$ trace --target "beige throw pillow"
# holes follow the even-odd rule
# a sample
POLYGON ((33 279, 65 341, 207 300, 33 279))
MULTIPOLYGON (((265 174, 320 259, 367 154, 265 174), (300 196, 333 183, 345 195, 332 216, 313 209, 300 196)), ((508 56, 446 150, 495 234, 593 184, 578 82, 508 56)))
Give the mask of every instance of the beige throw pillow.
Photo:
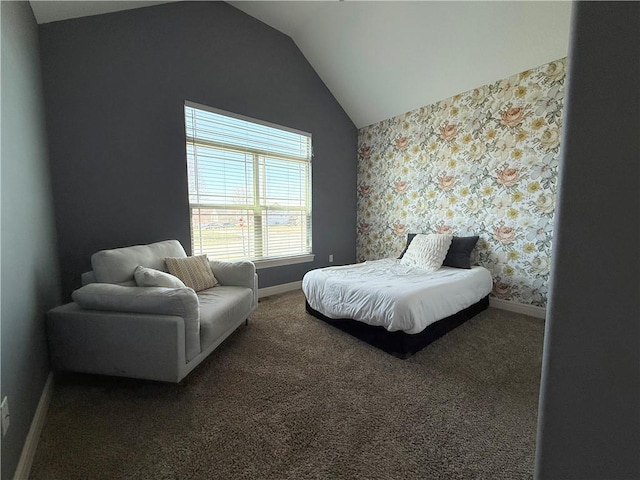
POLYGON ((424 235, 419 233, 409 245, 405 253, 400 261, 403 264, 431 271, 439 269, 442 265, 452 241, 453 235, 434 234, 424 235))
POLYGON ((213 273, 206 255, 196 256, 178 258, 165 258, 167 268, 171 274, 179 278, 186 286, 191 288, 196 292, 217 286, 219 283, 213 273))
POLYGON ((177 288, 184 288, 185 284, 177 277, 168 273, 158 270, 141 266, 138 266, 134 272, 134 276, 137 286, 142 287, 154 287, 177 288))

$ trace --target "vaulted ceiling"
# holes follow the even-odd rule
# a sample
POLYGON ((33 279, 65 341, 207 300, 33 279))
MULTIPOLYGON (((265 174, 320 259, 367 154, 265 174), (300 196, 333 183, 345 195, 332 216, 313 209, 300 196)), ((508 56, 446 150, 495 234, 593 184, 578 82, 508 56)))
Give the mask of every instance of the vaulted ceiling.
MULTIPOLYGON (((357 127, 362 127, 494 81, 567 55, 571 9, 571 3, 563 1, 474 1, 470 2, 442 1, 229 1, 231 5, 291 37, 357 127)), ((49 2, 31 1, 34 13, 39 23, 152 5, 166 2, 135 2, 123 1, 107 2, 75 1, 49 2)))

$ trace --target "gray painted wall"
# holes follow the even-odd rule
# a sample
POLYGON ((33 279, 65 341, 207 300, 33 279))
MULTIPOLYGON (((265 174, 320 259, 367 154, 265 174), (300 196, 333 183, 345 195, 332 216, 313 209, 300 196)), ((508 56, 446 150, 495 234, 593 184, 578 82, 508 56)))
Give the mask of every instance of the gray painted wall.
POLYGON ((28 2, 1 2, 1 72, 2 103, 1 108, 1 309, 1 397, 8 396, 10 409, 10 428, 2 441, 1 478, 12 478, 49 371, 44 324, 44 313, 59 302, 60 294, 51 192, 49 181, 47 144, 38 47, 37 27, 28 2))
POLYGON ((223 2, 181 2, 41 25, 40 34, 58 239, 64 298, 79 285, 79 275, 90 268, 90 257, 96 250, 176 238, 190 251, 183 108, 184 99, 313 133, 314 145, 313 174, 313 246, 316 262, 259 270, 260 288, 299 280, 308 269, 326 265, 331 252, 337 264, 355 261, 356 163, 357 133, 356 128, 290 38, 223 2))
POLYGON ((574 9, 562 157, 550 297, 545 338, 536 466, 536 479, 640 479, 640 208, 640 2, 579 2, 574 9))

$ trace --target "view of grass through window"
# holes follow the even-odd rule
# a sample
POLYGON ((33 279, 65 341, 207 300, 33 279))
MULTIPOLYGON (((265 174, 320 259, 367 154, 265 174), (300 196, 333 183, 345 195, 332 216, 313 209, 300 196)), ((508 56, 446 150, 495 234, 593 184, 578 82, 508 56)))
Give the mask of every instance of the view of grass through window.
POLYGON ((187 102, 185 106, 186 145, 193 254, 207 254, 211 259, 228 260, 244 259, 261 260, 309 254, 311 250, 311 135, 187 102))

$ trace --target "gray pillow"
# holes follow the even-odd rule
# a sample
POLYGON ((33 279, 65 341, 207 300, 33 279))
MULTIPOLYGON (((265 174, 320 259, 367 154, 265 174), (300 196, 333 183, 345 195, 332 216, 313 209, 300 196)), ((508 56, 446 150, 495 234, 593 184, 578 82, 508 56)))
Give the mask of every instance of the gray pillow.
POLYGON ((479 236, 458 237, 454 236, 444 261, 442 265, 456 268, 469 269, 471 268, 471 263, 470 256, 479 239, 479 236))
POLYGON ((401 253, 398 259, 402 259, 407 250, 407 249, 415 236, 418 234, 414 233, 409 233, 407 237, 407 241, 404 249, 401 253))
MULTIPOLYGON (((458 237, 454 236, 442 266, 447 266, 456 268, 471 269, 471 263, 470 256, 479 239, 479 236, 458 237)), ((404 255, 408 247, 417 234, 415 233, 409 233, 407 237, 407 242, 405 247, 398 258, 401 259, 404 255)))

